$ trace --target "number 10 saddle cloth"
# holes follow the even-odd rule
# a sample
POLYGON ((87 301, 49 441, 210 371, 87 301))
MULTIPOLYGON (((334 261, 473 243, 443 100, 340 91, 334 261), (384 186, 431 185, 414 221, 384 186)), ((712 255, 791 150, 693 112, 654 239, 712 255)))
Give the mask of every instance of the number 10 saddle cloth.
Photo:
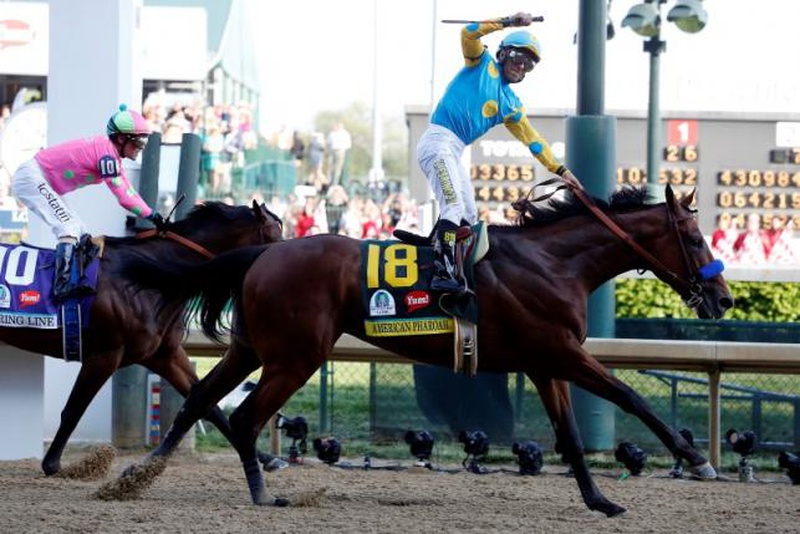
POLYGON ((76 248, 76 258, 73 270, 77 290, 74 297, 70 296, 62 302, 54 301, 52 294, 54 276, 55 252, 51 249, 35 247, 30 245, 0 244, 0 328, 64 329, 64 358, 69 361, 80 360, 80 330, 88 325, 90 309, 93 303, 99 268, 98 249, 87 237, 76 248))

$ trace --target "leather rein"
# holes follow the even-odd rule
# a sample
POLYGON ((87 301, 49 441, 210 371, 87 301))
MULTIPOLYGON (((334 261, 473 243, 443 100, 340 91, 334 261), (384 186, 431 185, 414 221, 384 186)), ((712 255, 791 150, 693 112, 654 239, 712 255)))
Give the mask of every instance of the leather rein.
POLYGON ((216 255, 205 248, 187 238, 168 230, 164 231, 160 231, 156 229, 149 229, 136 234, 136 238, 144 239, 157 236, 174 241, 210 259, 214 258, 216 255))
POLYGON ((685 245, 683 237, 678 227, 680 223, 686 221, 689 217, 679 219, 675 217, 669 206, 666 206, 669 227, 675 231, 681 251, 686 272, 693 273, 686 280, 667 267, 657 258, 638 244, 630 234, 626 232, 598 207, 591 197, 587 195, 583 189, 572 186, 563 182, 562 178, 552 178, 539 183, 535 187, 557 183, 561 184, 554 191, 529 200, 533 203, 549 198, 559 190, 567 188, 583 203, 596 218, 614 234, 631 247, 633 251, 649 263, 653 272, 661 274, 664 280, 680 287, 679 292, 688 306, 693 308, 699 306, 703 300, 703 291, 701 282, 720 274, 724 268, 720 260, 714 260, 705 266, 693 266, 685 245))

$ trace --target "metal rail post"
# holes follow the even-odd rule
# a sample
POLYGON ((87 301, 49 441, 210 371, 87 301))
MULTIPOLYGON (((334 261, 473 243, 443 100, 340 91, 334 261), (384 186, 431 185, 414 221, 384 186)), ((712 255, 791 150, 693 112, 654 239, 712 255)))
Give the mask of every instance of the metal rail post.
POLYGON ((720 466, 721 454, 721 440, 720 429, 721 413, 720 390, 721 372, 718 367, 708 373, 709 379, 708 404, 709 408, 708 419, 709 451, 709 460, 712 465, 717 468, 720 466))

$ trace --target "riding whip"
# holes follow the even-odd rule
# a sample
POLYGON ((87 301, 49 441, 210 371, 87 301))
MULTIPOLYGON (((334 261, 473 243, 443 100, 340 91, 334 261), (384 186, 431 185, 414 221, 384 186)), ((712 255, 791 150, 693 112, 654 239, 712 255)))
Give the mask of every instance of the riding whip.
MULTIPOLYGON (((484 21, 474 20, 447 19, 443 19, 440 23, 451 24, 471 24, 475 23, 480 24, 489 22, 493 22, 488 20, 484 21)), ((532 18, 532 22, 543 22, 545 17, 541 16, 537 16, 532 18)))

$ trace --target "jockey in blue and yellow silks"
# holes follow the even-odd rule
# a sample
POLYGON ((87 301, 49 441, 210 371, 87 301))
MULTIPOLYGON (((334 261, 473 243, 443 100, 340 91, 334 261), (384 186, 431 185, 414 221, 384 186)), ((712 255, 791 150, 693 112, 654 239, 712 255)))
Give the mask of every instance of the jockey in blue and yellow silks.
POLYGON ((465 65, 448 86, 431 117, 429 127, 421 137, 417 147, 418 161, 430 184, 439 204, 440 217, 434 242, 437 258, 431 286, 435 291, 462 292, 466 289, 463 281, 456 276, 454 266, 455 232, 462 223, 473 224, 477 221, 477 210, 468 171, 459 162, 465 147, 494 127, 502 123, 551 172, 559 175, 566 181, 578 187, 579 183, 572 173, 553 155, 548 143, 532 126, 528 120, 525 109, 509 84, 521 82, 541 59, 541 49, 537 40, 526 31, 516 31, 506 36, 501 43, 495 61, 479 39, 489 33, 508 27, 529 26, 532 21, 532 14, 519 13, 513 16, 467 25, 461 31, 461 42, 465 65))

